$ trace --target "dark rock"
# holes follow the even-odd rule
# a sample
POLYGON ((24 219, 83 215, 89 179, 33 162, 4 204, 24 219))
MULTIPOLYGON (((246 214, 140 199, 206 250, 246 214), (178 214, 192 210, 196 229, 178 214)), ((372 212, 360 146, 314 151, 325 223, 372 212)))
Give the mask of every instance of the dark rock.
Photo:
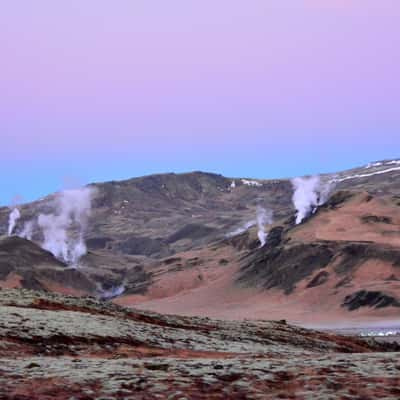
POLYGON ((183 260, 182 259, 181 257, 172 257, 164 260, 163 259, 163 263, 166 265, 169 265, 177 263, 183 260))
POLYGON ((86 243, 88 248, 92 250, 103 249, 107 247, 107 244, 113 241, 113 239, 108 237, 94 237, 96 238, 91 238, 87 239, 86 243))
POLYGON ((292 292, 296 284, 303 279, 312 274, 315 270, 324 268, 329 264, 334 256, 334 250, 327 244, 297 244, 292 246, 261 249, 257 251, 254 255, 245 260, 238 282, 247 286, 261 286, 267 289, 276 287, 281 288, 288 294, 292 292))
POLYGON ((30 369, 35 368, 39 368, 41 367, 38 363, 32 362, 28 364, 25 368, 30 369))
POLYGON ((166 246, 161 239, 154 239, 147 237, 143 237, 131 236, 122 242, 118 243, 117 247, 122 253, 132 255, 144 255, 148 256, 162 253, 166 246))
POLYGON ((392 224, 392 219, 389 217, 385 216, 367 215, 366 215, 361 217, 361 221, 365 223, 377 223, 392 224))
POLYGON ((346 273, 354 269, 369 259, 377 259, 391 263, 395 266, 400 266, 400 250, 395 248, 387 247, 378 244, 367 242, 353 242, 342 246, 338 254, 342 258, 334 270, 338 273, 346 273))
POLYGON ((342 190, 333 194, 324 205, 319 208, 322 209, 335 209, 352 198, 355 194, 349 191, 342 190))
POLYGON ((15 269, 14 268, 7 260, 0 260, 0 279, 5 279, 9 274, 11 272, 15 269))
POLYGON ((167 364, 145 364, 144 367, 149 370, 156 371, 168 371, 169 367, 169 365, 167 364))
POLYGON ((273 228, 272 228, 268 234, 267 243, 268 247, 275 247, 280 245, 282 241, 283 231, 284 233, 284 227, 282 226, 277 226, 273 228))
POLYGON ((356 310, 361 307, 367 307, 382 308, 390 306, 400 307, 400 302, 395 298, 379 291, 373 291, 361 290, 345 297, 342 307, 346 307, 350 311, 356 310))
POLYGON ((216 229, 205 225, 197 224, 188 224, 167 238, 166 243, 174 243, 180 240, 185 239, 189 239, 193 240, 200 239, 216 232, 216 229))
POLYGON ((307 288, 310 288, 318 286, 323 284, 328 281, 329 277, 329 273, 326 271, 321 271, 308 283, 307 288))
POLYGON ((0 239, 0 262, 3 265, 7 264, 14 267, 31 267, 32 265, 45 264, 50 264, 58 266, 65 266, 65 264, 58 260, 49 252, 43 249, 31 241, 15 236, 5 237, 0 239))

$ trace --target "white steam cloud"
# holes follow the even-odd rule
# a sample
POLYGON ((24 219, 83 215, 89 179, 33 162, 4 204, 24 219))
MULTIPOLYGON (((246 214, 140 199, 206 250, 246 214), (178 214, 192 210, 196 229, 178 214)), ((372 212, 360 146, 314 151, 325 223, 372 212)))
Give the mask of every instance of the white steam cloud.
POLYGON ((25 239, 32 240, 34 225, 34 221, 27 221, 24 225, 22 231, 18 233, 18 236, 25 239))
POLYGON ((87 227, 87 223, 91 212, 91 201, 93 194, 93 189, 89 188, 84 188, 80 189, 66 190, 56 195, 56 206, 57 212, 54 214, 41 214, 38 218, 38 225, 42 230, 44 238, 43 248, 49 251, 56 257, 73 266, 77 266, 81 257, 86 254, 87 250, 84 238, 85 231, 87 227))
POLYGON ((296 217, 296 224, 300 224, 305 218, 316 211, 318 207, 324 204, 328 198, 333 188, 333 183, 330 181, 326 183, 322 183, 319 176, 314 176, 307 178, 298 177, 291 180, 294 189, 294 193, 292 198, 294 206, 297 212, 296 217))
POLYGON ((16 224, 18 220, 21 216, 20 211, 16 207, 10 212, 9 217, 8 232, 8 236, 11 236, 15 228, 16 224))
POLYGON ((263 208, 264 207, 259 206, 258 208, 257 206, 257 221, 258 233, 257 231, 258 238, 260 242, 260 247, 262 247, 266 244, 268 233, 265 226, 269 224, 272 224, 273 220, 273 216, 272 211, 268 210, 268 211, 263 208))
POLYGON ((112 287, 108 290, 101 290, 101 299, 106 300, 111 299, 117 297, 121 295, 125 292, 125 284, 121 284, 120 286, 114 286, 112 287))
POLYGON ((256 211, 256 220, 251 220, 247 222, 240 227, 228 233, 225 237, 230 238, 239 235, 245 232, 249 229, 256 225, 258 229, 257 233, 260 243, 260 247, 263 247, 266 243, 268 232, 265 226, 273 223, 273 214, 271 210, 267 210, 259 205, 256 211))
POLYGON ((319 192, 318 206, 324 205, 333 191, 336 185, 334 179, 323 183, 320 183, 319 192))
POLYGON ((245 232, 249 229, 255 225, 256 225, 256 221, 252 220, 247 222, 240 227, 226 234, 226 237, 229 238, 239 235, 245 232))

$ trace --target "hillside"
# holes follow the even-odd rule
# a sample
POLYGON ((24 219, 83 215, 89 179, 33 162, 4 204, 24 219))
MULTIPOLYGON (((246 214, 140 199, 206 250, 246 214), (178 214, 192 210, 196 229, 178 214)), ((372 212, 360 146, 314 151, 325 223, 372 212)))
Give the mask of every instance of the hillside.
MULTIPOLYGON (((396 160, 378 162, 367 166, 320 177, 323 182, 332 181, 332 191, 327 202, 300 225, 294 225, 293 189, 290 180, 258 180, 223 177, 215 174, 201 173, 155 175, 118 182, 93 184, 94 192, 91 211, 84 234, 88 250, 77 270, 68 268, 46 252, 32 249, 33 243, 14 237, 1 240, 0 262, 2 266, 1 285, 5 287, 22 287, 109 298, 120 304, 176 314, 199 315, 228 319, 261 318, 284 318, 301 324, 363 321, 398 320, 400 299, 399 273, 400 235, 400 162, 396 160), (267 245, 261 248, 257 235, 257 211, 260 207, 273 212, 273 224, 269 226, 267 245), (25 258, 31 252, 38 252, 36 258, 25 258)), ((54 196, 20 206, 21 217, 16 226, 17 233, 27 221, 53 209, 54 196)), ((0 229, 6 233, 9 208, 0 210, 0 229)), ((37 226, 33 229, 32 240, 39 245, 44 240, 37 226)))
POLYGON ((89 298, 75 298, 23 290, 0 290, 0 397, 6 399, 97 399, 101 398, 170 399, 250 399, 309 398, 317 393, 321 398, 340 397, 348 399, 394 397, 400 396, 399 381, 398 345, 388 344, 308 330, 289 325, 285 321, 225 322, 210 319, 169 316, 123 308, 89 298))
MULTIPOLYGON (((122 181, 116 181, 89 185, 96 189, 92 204, 92 211, 86 234, 89 250, 106 250, 115 254, 139 255, 150 257, 163 257, 210 243, 242 227, 256 218, 256 210, 258 205, 273 211, 275 220, 283 219, 293 214, 292 195, 292 186, 289 180, 267 180, 243 178, 229 178, 214 174, 199 172, 184 174, 170 174, 154 175, 122 181)), ((322 176, 323 180, 335 180, 336 190, 367 191, 375 195, 400 195, 400 164, 391 164, 398 161, 386 161, 369 166, 322 176)), ((21 206, 21 218, 18 223, 21 230, 24 223, 51 209, 53 197, 50 196, 39 201, 21 206)), ((7 230, 9 209, 0 207, 0 234, 5 234, 7 230)), ((37 241, 43 240, 37 229, 32 236, 37 241)))

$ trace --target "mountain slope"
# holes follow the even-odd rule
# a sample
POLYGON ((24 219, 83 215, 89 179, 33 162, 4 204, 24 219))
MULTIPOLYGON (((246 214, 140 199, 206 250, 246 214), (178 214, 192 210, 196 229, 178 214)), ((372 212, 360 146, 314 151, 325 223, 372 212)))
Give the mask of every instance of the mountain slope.
MULTIPOLYGON (((81 260, 79 270, 72 272, 60 264, 53 268, 60 276, 54 279, 61 286, 65 280, 74 289, 105 298, 117 297, 121 304, 134 305, 162 312, 211 316, 221 318, 286 318, 292 321, 309 322, 316 316, 326 320, 341 320, 361 318, 393 318, 398 315, 399 289, 398 259, 400 230, 400 162, 386 161, 339 173, 322 175, 322 181, 333 181, 336 185, 329 201, 301 225, 294 226, 293 189, 290 180, 268 180, 234 179, 206 173, 173 174, 155 175, 118 182, 109 182, 92 185, 96 190, 85 236, 89 251, 81 260), (275 223, 270 228, 267 245, 260 249, 257 237, 256 216, 258 206, 273 210, 275 223), (64 274, 81 274, 83 284, 66 278, 64 274)), ((51 210, 53 196, 21 206, 21 218, 17 223, 17 233, 26 221, 51 210)), ((6 231, 9 209, 0 209, 1 230, 6 231)), ((9 262, 4 260, 2 280, 9 279, 9 262)), ((25 269, 36 277, 38 273, 34 260, 25 269)), ((37 228, 33 233, 33 240, 39 244, 44 239, 37 228)), ((49 290, 63 290, 54 284, 41 287, 49 290)), ((18 257, 23 257, 26 245, 19 242, 22 247, 18 257)))
MULTIPOLYGON (((272 210, 276 221, 293 214, 292 196, 293 192, 290 180, 270 180, 234 178, 227 178, 220 175, 200 172, 183 174, 170 174, 154 175, 117 182, 115 181, 90 185, 97 190, 92 203, 92 213, 86 234, 87 242, 90 250, 106 250, 115 254, 140 255, 148 257, 164 257, 180 251, 184 251, 208 244, 229 234, 251 222, 255 223, 257 205, 272 210)), ((322 176, 323 181, 336 180, 336 190, 349 189, 360 191, 367 191, 375 195, 400 195, 400 164, 391 164, 398 161, 382 161, 374 165, 322 176)), ((17 231, 22 230, 24 223, 52 210, 52 195, 39 201, 21 206, 21 218, 18 222, 17 231)), ((9 209, 0 207, 0 234, 5 234, 7 230, 9 209)), ((37 229, 32 237, 39 242, 43 239, 37 229)))
POLYGON ((283 220, 272 228, 266 247, 258 248, 256 234, 253 229, 235 237, 198 252, 198 259, 207 261, 196 267, 195 274, 208 277, 193 286, 178 284, 187 281, 192 283, 196 280, 193 271, 187 266, 178 272, 174 269, 179 263, 182 267, 182 259, 171 263, 167 278, 160 277, 154 281, 160 287, 175 287, 161 296, 155 296, 151 286, 143 298, 123 296, 116 301, 126 305, 140 303, 140 307, 163 312, 199 315, 230 319, 255 318, 283 318, 305 324, 344 322, 400 321, 400 208, 397 198, 392 196, 375 196, 365 193, 339 191, 311 217, 302 224, 295 226, 292 219, 283 220), (218 252, 225 253, 226 264, 218 262, 218 252), (207 273, 208 267, 212 267, 213 275, 207 273), (171 281, 178 283, 171 286, 171 281))
POLYGON ((95 293, 96 289, 95 284, 80 271, 68 268, 50 253, 42 249, 32 242, 18 237, 14 236, 10 237, 0 237, 0 288, 23 288, 48 291, 54 291, 67 294, 82 295, 89 293, 95 293))

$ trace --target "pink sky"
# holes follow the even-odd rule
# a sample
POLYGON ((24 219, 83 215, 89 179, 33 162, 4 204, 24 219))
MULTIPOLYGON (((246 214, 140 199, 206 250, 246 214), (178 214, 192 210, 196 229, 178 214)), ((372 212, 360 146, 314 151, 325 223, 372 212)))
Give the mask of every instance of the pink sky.
POLYGON ((4 178, 7 187, 0 201, 19 189, 14 186, 29 166, 33 180, 51 170, 53 178, 39 190, 28 189, 27 198, 53 189, 54 182, 66 175, 79 175, 85 181, 127 177, 156 171, 211 170, 230 175, 279 176, 338 169, 373 159, 399 156, 396 152, 400 145, 400 81, 398 76, 400 69, 400 2, 394 0, 324 1, 255 0, 251 1, 176 1, 93 1, 12 0, 3 4, 0 16, 0 130, 1 134, 0 167, 9 166, 15 175, 4 178))

